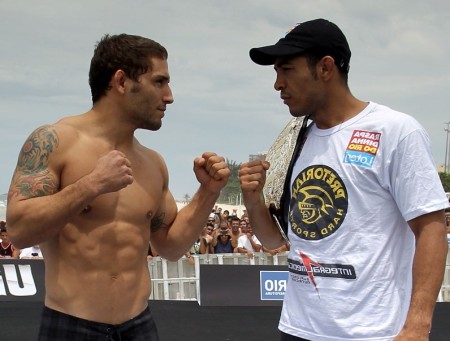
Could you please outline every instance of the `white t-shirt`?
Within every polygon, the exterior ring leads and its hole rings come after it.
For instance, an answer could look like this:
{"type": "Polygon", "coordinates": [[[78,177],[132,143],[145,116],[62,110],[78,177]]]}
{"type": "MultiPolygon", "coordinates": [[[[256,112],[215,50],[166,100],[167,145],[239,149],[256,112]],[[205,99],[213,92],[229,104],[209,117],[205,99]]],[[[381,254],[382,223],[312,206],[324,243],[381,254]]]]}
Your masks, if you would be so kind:
{"type": "Polygon", "coordinates": [[[340,125],[324,131],[312,126],[300,156],[293,169],[289,218],[289,237],[291,244],[288,262],[290,276],[288,282],[279,328],[285,333],[316,341],[369,340],[392,340],[400,331],[404,323],[409,306],[412,283],[412,262],[415,250],[413,233],[406,222],[427,213],[443,209],[449,205],[432,159],[428,134],[412,117],[371,102],[361,113],[340,125]]]}
{"type": "Polygon", "coordinates": [[[36,255],[33,254],[37,254],[38,257],[43,257],[41,250],[39,246],[33,246],[27,248],[21,249],[20,253],[19,258],[31,258],[36,255]]]}
{"type": "MultiPolygon", "coordinates": [[[[238,247],[243,248],[247,249],[245,250],[250,250],[251,252],[255,252],[251,243],[247,235],[243,235],[238,238],[238,247]]],[[[253,234],[252,239],[256,245],[261,245],[260,241],[259,241],[255,235],[254,236],[253,234]]]]}

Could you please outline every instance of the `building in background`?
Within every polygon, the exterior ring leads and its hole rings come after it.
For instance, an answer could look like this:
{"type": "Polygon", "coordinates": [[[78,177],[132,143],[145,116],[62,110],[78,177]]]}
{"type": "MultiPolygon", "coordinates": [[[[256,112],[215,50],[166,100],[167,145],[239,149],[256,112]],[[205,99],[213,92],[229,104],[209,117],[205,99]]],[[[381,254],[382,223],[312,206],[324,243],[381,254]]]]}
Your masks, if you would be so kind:
{"type": "Polygon", "coordinates": [[[259,152],[261,153],[254,154],[250,154],[249,157],[249,161],[258,160],[262,160],[263,162],[266,158],[266,156],[267,152],[259,152]]]}

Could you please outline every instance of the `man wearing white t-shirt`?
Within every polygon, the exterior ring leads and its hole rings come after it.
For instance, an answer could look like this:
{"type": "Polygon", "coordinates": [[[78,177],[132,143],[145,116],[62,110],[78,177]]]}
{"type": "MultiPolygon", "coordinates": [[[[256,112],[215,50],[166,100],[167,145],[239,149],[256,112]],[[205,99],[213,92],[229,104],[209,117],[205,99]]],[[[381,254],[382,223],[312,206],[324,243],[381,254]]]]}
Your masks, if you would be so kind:
{"type": "MultiPolygon", "coordinates": [[[[287,173],[285,190],[280,205],[287,209],[275,213],[287,233],[290,243],[288,262],[289,277],[279,325],[282,341],[310,340],[315,341],[383,341],[428,341],[435,304],[443,278],[447,249],[444,209],[449,205],[433,162],[428,135],[421,125],[412,117],[375,103],[359,100],[352,95],[347,83],[351,52],[345,36],[335,24],[323,19],[317,19],[299,24],[274,45],[249,50],[251,59],[259,65],[274,65],[276,76],[275,87],[293,117],[310,117],[313,123],[299,134],[298,147],[287,173]]],[[[261,196],[270,164],[265,161],[252,161],[241,166],[240,181],[245,205],[258,237],[265,246],[276,249],[284,240],[261,196]]]]}
{"type": "Polygon", "coordinates": [[[254,255],[255,252],[259,252],[261,249],[261,244],[257,237],[253,234],[253,230],[251,225],[249,222],[247,225],[247,230],[246,234],[241,235],[238,239],[238,245],[235,252],[240,253],[247,254],[248,258],[252,259],[254,255]]]}

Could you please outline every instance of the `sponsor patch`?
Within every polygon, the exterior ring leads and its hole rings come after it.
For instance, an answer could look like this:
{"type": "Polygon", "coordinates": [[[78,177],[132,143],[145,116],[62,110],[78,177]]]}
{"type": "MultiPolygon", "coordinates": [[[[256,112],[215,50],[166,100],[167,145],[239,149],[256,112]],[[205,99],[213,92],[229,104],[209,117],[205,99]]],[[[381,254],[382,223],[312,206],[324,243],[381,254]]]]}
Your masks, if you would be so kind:
{"type": "Polygon", "coordinates": [[[360,130],[354,130],[344,155],[344,163],[352,164],[368,168],[372,167],[378,150],[381,137],[381,133],[377,132],[372,132],[360,130]]]}
{"type": "Polygon", "coordinates": [[[319,287],[316,281],[318,276],[319,277],[338,278],[348,280],[356,280],[356,273],[354,267],[351,265],[318,263],[303,252],[296,250],[300,257],[300,261],[288,259],[288,269],[292,280],[298,283],[311,284],[314,288],[319,296],[320,298],[319,287]]]}

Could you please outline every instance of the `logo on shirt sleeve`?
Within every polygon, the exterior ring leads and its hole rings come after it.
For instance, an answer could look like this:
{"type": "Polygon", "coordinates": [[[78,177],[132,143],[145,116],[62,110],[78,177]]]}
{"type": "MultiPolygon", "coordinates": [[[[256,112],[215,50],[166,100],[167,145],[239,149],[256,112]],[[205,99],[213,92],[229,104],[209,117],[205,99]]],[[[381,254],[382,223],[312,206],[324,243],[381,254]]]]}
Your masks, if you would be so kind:
{"type": "Polygon", "coordinates": [[[354,130],[351,138],[344,155],[344,163],[352,164],[368,168],[371,168],[373,164],[378,150],[381,137],[381,133],[377,132],[372,132],[360,130],[354,130]]]}

